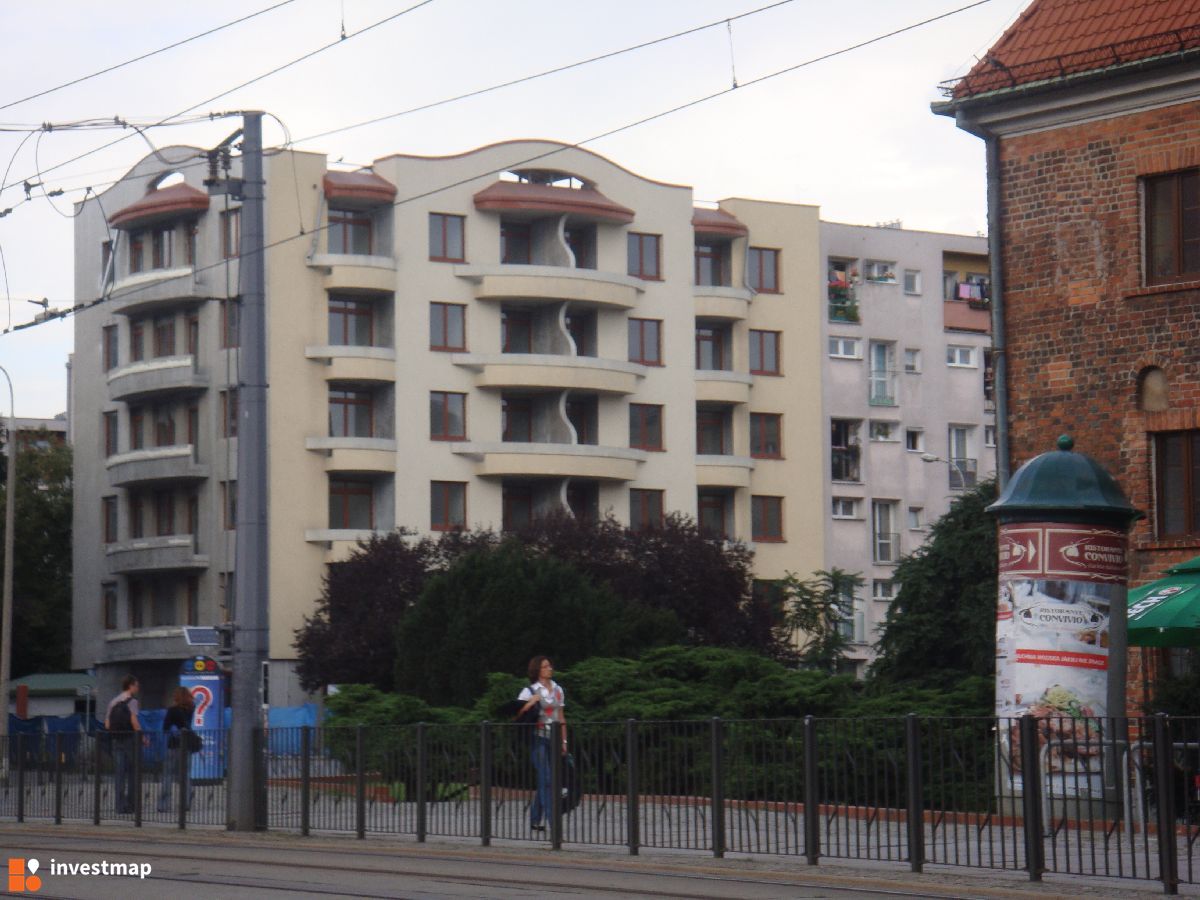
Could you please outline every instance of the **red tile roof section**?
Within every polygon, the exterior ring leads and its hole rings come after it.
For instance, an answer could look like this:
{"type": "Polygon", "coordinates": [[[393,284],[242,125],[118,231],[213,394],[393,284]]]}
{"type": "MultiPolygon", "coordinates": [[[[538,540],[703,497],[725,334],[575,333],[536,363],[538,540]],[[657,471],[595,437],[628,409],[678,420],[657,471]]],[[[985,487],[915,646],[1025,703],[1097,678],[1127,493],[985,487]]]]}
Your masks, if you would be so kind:
{"type": "Polygon", "coordinates": [[[328,200],[348,205],[372,206],[392,203],[397,193],[397,188],[390,182],[371,172],[326,172],[323,178],[323,190],[328,200]]]}
{"type": "Polygon", "coordinates": [[[210,199],[208,194],[183,183],[152,191],[140,200],[115,212],[109,220],[111,226],[126,229],[134,229],[148,225],[154,222],[187,215],[197,215],[208,210],[210,199]]]}
{"type": "Polygon", "coordinates": [[[1034,0],[991,49],[952,90],[955,99],[1069,75],[1089,72],[1200,47],[1200,4],[1193,0],[1034,0]]]}
{"type": "Polygon", "coordinates": [[[695,232],[708,235],[718,235],[732,237],[739,237],[748,235],[748,228],[734,216],[724,210],[696,207],[693,214],[692,223],[695,232]]]}
{"type": "Polygon", "coordinates": [[[483,211],[519,211],[577,215],[584,219],[625,224],[634,221],[634,211],[613,201],[592,188],[572,188],[525,182],[498,181],[473,196],[476,209],[483,211]]]}

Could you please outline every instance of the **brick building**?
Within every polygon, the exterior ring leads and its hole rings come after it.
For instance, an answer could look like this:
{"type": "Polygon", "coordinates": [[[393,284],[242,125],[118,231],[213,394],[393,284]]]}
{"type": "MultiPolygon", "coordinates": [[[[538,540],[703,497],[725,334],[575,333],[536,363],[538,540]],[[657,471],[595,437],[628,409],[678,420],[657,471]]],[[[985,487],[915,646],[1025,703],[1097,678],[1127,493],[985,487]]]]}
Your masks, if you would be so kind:
{"type": "MultiPolygon", "coordinates": [[[[1001,460],[1012,468],[1050,448],[1063,431],[1113,473],[1135,506],[1147,512],[1131,534],[1131,584],[1146,583],[1172,565],[1200,553],[1200,68],[1200,6],[1166,0],[1035,0],[973,69],[947,88],[949,99],[933,108],[987,143],[989,208],[997,334],[1001,460]]],[[[1131,658],[1130,677],[1154,661],[1131,658]]]]}

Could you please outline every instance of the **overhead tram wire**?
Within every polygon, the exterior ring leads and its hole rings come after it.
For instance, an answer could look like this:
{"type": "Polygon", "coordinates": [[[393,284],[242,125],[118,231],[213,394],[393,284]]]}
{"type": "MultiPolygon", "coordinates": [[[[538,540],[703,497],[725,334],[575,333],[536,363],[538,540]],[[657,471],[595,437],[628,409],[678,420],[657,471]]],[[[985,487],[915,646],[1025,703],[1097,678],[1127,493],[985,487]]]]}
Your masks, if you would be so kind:
{"type": "MultiPolygon", "coordinates": [[[[415,4],[338,39],[317,48],[250,79],[189,106],[147,127],[161,127],[190,112],[296,65],[332,48],[339,46],[352,39],[391,22],[436,1],[434,0],[421,0],[415,4]]],[[[39,174],[44,174],[59,169],[116,145],[130,138],[133,134],[126,134],[107,143],[48,167],[39,174]]],[[[210,114],[210,118],[225,117],[232,114],[215,114],[210,114]]],[[[25,181],[38,176],[29,176],[25,181]]],[[[0,188],[0,194],[7,188],[0,188]]]]}
{"type": "Polygon", "coordinates": [[[237,25],[296,2],[296,0],[282,0],[273,5],[231,21],[124,61],[76,78],[53,87],[45,89],[19,99],[0,104],[0,111],[50,94],[117,70],[129,65],[136,63],[237,25]]]}
{"type": "MultiPolygon", "coordinates": [[[[699,105],[722,96],[754,86],[833,58],[840,56],[987,4],[993,0],[976,0],[971,3],[828,53],[817,56],[744,82],[737,87],[725,88],[605,131],[571,144],[564,144],[547,151],[485,171],[397,200],[390,205],[394,208],[467,184],[479,178],[526,166],[565,151],[580,148],[586,145],[699,105]]],[[[0,335],[22,331],[55,319],[65,318],[104,303],[106,297],[101,298],[60,311],[43,319],[29,322],[4,330],[0,335]]],[[[300,239],[309,238],[332,227],[327,223],[310,231],[289,236],[264,245],[258,252],[263,253],[300,239]]],[[[225,264],[222,260],[195,268],[196,273],[212,270],[225,264]]],[[[151,284],[129,288],[124,296],[131,296],[155,286],[151,284]]]]}

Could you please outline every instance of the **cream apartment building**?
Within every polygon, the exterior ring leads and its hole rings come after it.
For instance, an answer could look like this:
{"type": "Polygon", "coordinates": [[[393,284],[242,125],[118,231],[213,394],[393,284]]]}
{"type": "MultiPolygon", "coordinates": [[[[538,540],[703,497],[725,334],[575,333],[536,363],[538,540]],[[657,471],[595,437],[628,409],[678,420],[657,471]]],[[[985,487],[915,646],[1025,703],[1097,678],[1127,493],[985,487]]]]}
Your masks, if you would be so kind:
{"type": "MultiPolygon", "coordinates": [[[[688,187],[644,179],[591,152],[547,142],[520,140],[449,157],[387,156],[365,171],[333,171],[321,154],[287,151],[266,157],[271,701],[283,705],[303,699],[293,674],[293,633],[316,603],[325,567],[346,557],[361,537],[403,526],[427,533],[467,527],[514,528],[544,511],[560,509],[585,518],[610,513],[636,527],[650,527],[671,510],[687,513],[713,532],[752,543],[761,580],[824,566],[828,506],[818,474],[826,464],[821,406],[823,278],[817,208],[738,199],[698,208],[688,187]]],[[[120,182],[80,207],[76,224],[77,299],[109,298],[77,317],[71,400],[76,450],[74,666],[97,667],[102,690],[127,670],[139,674],[151,695],[170,682],[188,655],[180,626],[237,620],[233,589],[237,440],[237,201],[205,191],[196,148],[173,147],[139,161],[120,182]]]]}
{"type": "Polygon", "coordinates": [[[851,613],[845,624],[851,662],[861,673],[898,586],[893,576],[896,562],[925,543],[929,525],[946,512],[954,496],[995,472],[995,418],[992,397],[989,281],[986,238],[906,230],[898,226],[860,226],[821,222],[821,253],[826,272],[821,373],[826,426],[825,534],[828,565],[863,576],[863,587],[845,602],[851,613]]]}

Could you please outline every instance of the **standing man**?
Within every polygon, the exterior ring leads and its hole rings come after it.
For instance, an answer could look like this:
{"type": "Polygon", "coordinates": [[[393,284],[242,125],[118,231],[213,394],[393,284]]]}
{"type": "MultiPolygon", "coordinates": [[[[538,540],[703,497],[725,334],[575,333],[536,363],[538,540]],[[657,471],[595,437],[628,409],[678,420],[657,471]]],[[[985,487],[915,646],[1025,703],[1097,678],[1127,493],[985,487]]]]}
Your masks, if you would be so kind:
{"type": "Polygon", "coordinates": [[[140,749],[134,735],[142,730],[138,720],[139,706],[137,696],[139,692],[139,682],[134,675],[126,675],[122,681],[122,691],[108,704],[104,725],[110,735],[115,767],[116,814],[129,814],[134,811],[135,787],[132,775],[134,758],[133,754],[140,749]]]}

